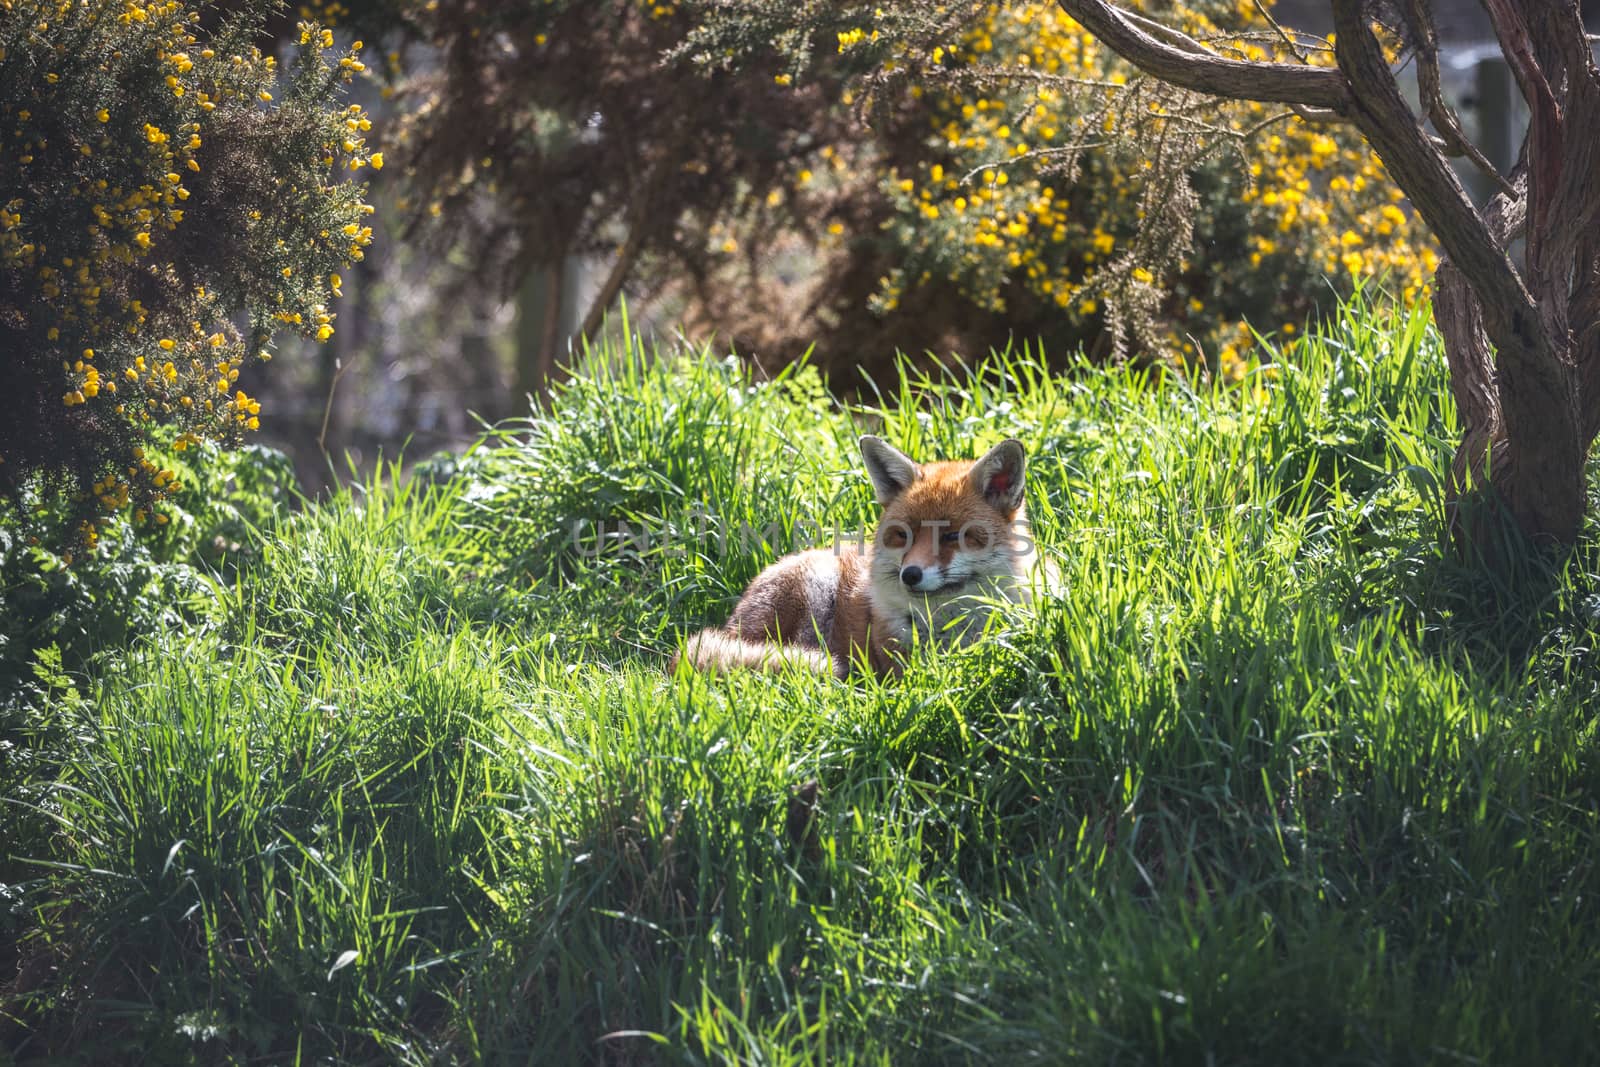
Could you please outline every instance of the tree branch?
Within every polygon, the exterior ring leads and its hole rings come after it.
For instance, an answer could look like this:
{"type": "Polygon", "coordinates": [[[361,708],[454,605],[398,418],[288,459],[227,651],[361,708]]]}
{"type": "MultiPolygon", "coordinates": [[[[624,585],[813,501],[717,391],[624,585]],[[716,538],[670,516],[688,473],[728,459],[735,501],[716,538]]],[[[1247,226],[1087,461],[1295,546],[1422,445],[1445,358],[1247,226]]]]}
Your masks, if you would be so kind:
{"type": "Polygon", "coordinates": [[[1511,193],[1511,186],[1486,157],[1464,134],[1455,115],[1445,104],[1440,87],[1437,35],[1428,0],[1407,0],[1410,23],[1419,40],[1417,51],[1419,92],[1427,114],[1442,138],[1449,154],[1466,157],[1503,192],[1511,193]]]}
{"type": "Polygon", "coordinates": [[[1291,111],[1305,122],[1317,124],[1344,123],[1349,122],[1348,116],[1328,109],[1313,108],[1303,105],[1289,104],[1291,111]]]}
{"type": "Polygon", "coordinates": [[[1284,43],[1302,63],[1308,63],[1308,56],[1296,39],[1290,35],[1272,15],[1268,6],[1260,0],[1253,0],[1255,9],[1276,32],[1279,37],[1284,43]]]}
{"type": "Polygon", "coordinates": [[[1503,50],[1531,112],[1530,155],[1533,165],[1529,186],[1530,213],[1527,258],[1530,271],[1544,273],[1544,240],[1550,229],[1547,223],[1552,200],[1561,177],[1563,131],[1559,109],[1551,87],[1537,61],[1527,27],[1519,10],[1508,0],[1483,0],[1503,50]]]}
{"type": "Polygon", "coordinates": [[[1537,314],[1535,303],[1503,248],[1496,244],[1449,163],[1428,141],[1400,93],[1380,47],[1367,24],[1364,6],[1359,0],[1334,0],[1337,64],[1349,82],[1363,88],[1352,102],[1352,116],[1395,180],[1484,304],[1485,321],[1491,337],[1502,352],[1517,358],[1510,350],[1526,351],[1528,341],[1514,339],[1537,314]]]}
{"type": "Polygon", "coordinates": [[[644,225],[637,223],[630,228],[629,235],[613,263],[609,273],[588,309],[580,329],[580,337],[589,342],[595,338],[611,304],[619,294],[643,248],[644,225]]]}
{"type": "Polygon", "coordinates": [[[1225,98],[1304,105],[1343,113],[1351,104],[1350,92],[1344,77],[1335,69],[1288,64],[1230,60],[1217,55],[1187,36],[1165,27],[1160,39],[1136,22],[1129,14],[1101,0],[1057,0],[1060,7],[1115,52],[1149,74],[1182,88],[1225,98]]]}

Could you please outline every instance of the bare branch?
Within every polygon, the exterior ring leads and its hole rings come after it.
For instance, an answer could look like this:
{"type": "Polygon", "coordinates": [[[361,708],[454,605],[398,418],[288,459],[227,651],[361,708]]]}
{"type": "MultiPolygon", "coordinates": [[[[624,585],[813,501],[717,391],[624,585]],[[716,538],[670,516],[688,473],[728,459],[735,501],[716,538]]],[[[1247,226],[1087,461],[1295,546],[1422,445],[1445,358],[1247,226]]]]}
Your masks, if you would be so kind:
{"type": "Polygon", "coordinates": [[[1417,50],[1419,91],[1426,113],[1443,139],[1446,153],[1455,156],[1465,156],[1503,192],[1511,193],[1511,186],[1486,157],[1464,134],[1455,115],[1445,104],[1440,87],[1437,36],[1429,3],[1425,0],[1408,0],[1410,21],[1419,39],[1417,50]]]}
{"type": "Polygon", "coordinates": [[[1136,27],[1155,37],[1163,39],[1173,46],[1190,54],[1203,57],[1214,55],[1197,41],[1178,30],[1131,10],[1121,10],[1121,14],[1136,27]]]}
{"type": "Polygon", "coordinates": [[[1350,121],[1346,115],[1332,110],[1309,107],[1305,105],[1291,104],[1290,108],[1293,113],[1304,121],[1316,124],[1345,123],[1350,121]]]}
{"type": "Polygon", "coordinates": [[[1148,73],[1180,87],[1225,98],[1306,105],[1343,113],[1351,106],[1350,92],[1343,76],[1335,69],[1292,64],[1229,60],[1208,51],[1190,37],[1164,27],[1160,37],[1145,29],[1126,12],[1100,0],[1057,0],[1061,8],[1114,51],[1148,73]]]}
{"type": "Polygon", "coordinates": [[[1253,0],[1257,12],[1271,25],[1283,42],[1302,63],[1308,62],[1308,57],[1301,49],[1299,42],[1286,32],[1277,20],[1272,15],[1267,5],[1260,0],[1253,0]]]}
{"type": "Polygon", "coordinates": [[[1534,54],[1534,48],[1521,13],[1509,0],[1485,0],[1485,7],[1491,18],[1504,53],[1531,111],[1530,158],[1536,162],[1529,182],[1530,224],[1528,243],[1528,263],[1535,272],[1542,270],[1544,238],[1549,231],[1547,223],[1550,203],[1560,178],[1562,155],[1562,132],[1559,106],[1534,54]]]}
{"type": "Polygon", "coordinates": [[[1361,0],[1334,0],[1338,64],[1349,83],[1362,85],[1362,93],[1352,102],[1352,115],[1398,185],[1404,191],[1476,293],[1485,298],[1491,337],[1506,351],[1513,318],[1535,316],[1534,302],[1502,247],[1494,241],[1449,163],[1427,140],[1398,89],[1380,46],[1368,25],[1361,0]]]}

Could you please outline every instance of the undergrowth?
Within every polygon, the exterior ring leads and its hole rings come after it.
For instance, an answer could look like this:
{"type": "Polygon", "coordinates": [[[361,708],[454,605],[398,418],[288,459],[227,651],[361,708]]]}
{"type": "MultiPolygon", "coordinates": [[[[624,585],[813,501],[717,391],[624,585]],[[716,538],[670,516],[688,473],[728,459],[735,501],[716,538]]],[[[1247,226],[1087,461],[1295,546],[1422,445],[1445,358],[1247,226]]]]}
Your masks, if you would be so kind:
{"type": "Polygon", "coordinates": [[[1590,542],[1559,563],[1532,557],[1496,574],[1461,564],[1443,544],[1442,481],[1456,434],[1438,339],[1419,316],[1388,321],[1360,304],[1236,388],[1198,389],[1115,368],[1048,377],[1027,350],[996,355],[973,374],[915,377],[866,407],[842,408],[805,367],[765,381],[708,354],[602,350],[543,415],[495,430],[476,450],[256,524],[222,566],[201,567],[186,611],[150,614],[63,661],[59,644],[37,645],[30,694],[7,725],[0,869],[0,1026],[18,1061],[294,1062],[1213,1063],[1587,1062],[1600,1012],[1597,846],[1600,566],[1590,542]],[[663,663],[685,631],[721,620],[752,575],[800,541],[852,536],[874,513],[853,440],[869,428],[918,458],[967,457],[1010,435],[1029,446],[1029,512],[1064,578],[1062,593],[968,651],[921,655],[897,685],[785,677],[666,675],[663,663]]]}

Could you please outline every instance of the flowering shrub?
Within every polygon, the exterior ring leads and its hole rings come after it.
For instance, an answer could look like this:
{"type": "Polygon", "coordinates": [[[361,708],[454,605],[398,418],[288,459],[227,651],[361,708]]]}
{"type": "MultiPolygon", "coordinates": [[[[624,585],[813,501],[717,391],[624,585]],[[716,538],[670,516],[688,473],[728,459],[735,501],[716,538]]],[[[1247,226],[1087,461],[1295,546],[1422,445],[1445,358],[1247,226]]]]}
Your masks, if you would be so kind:
{"type": "MultiPolygon", "coordinates": [[[[1011,336],[1042,339],[1057,353],[1084,345],[1099,355],[1127,354],[1240,375],[1256,328],[1290,334],[1321,305],[1351,292],[1358,279],[1380,273],[1407,302],[1424,297],[1436,259],[1429,240],[1360,138],[1342,127],[1314,125],[1285,110],[1213,100],[1146,80],[1045,0],[950,5],[941,20],[867,4],[828,5],[826,12],[771,0],[699,5],[694,47],[706,64],[739,66],[780,54],[790,66],[784,84],[807,87],[813,70],[836,79],[839,57],[856,60],[844,103],[870,112],[873,136],[866,146],[841,151],[826,145],[795,165],[793,188],[811,214],[835,219],[817,251],[850,285],[835,290],[828,304],[839,336],[867,333],[848,303],[869,304],[884,335],[978,352],[1011,336]]],[[[1319,64],[1333,62],[1327,47],[1285,35],[1254,2],[1202,3],[1153,13],[1225,54],[1319,64]]]]}
{"type": "Polygon", "coordinates": [[[177,619],[192,618],[207,609],[205,574],[232,573],[259,555],[261,533],[288,512],[296,490],[290,463],[284,455],[255,445],[225,450],[205,441],[178,454],[151,451],[150,458],[179,472],[161,508],[172,520],[156,529],[137,531],[127,522],[115,522],[99,537],[92,561],[69,562],[70,551],[56,551],[43,543],[32,545],[0,526],[0,583],[7,609],[0,617],[0,751],[5,750],[5,717],[20,704],[37,701],[29,691],[41,655],[53,655],[67,672],[83,671],[98,657],[114,658],[141,634],[177,619]]]}
{"type": "MultiPolygon", "coordinates": [[[[857,366],[886,379],[896,350],[980,353],[1011,338],[1039,339],[1062,358],[1079,348],[1241,374],[1255,327],[1288,333],[1367,274],[1386,273],[1398,296],[1422,298],[1434,255],[1398,194],[1359,139],[1340,127],[1311,125],[1288,112],[1215,101],[1143,80],[1046,0],[938,5],[772,0],[566,0],[494,7],[371,0],[350,12],[362,29],[399,24],[441,58],[401,79],[399,100],[409,103],[396,140],[414,212],[446,218],[451,236],[469,235],[481,276],[505,279],[579,253],[601,258],[605,272],[648,293],[669,293],[689,327],[779,363],[816,344],[816,360],[851,385],[857,366]]],[[[1204,1],[1158,13],[1223,52],[1326,64],[1326,48],[1281,36],[1254,2],[1204,1]]]]}
{"type": "MultiPolygon", "coordinates": [[[[1322,301],[1350,293],[1357,278],[1382,273],[1407,303],[1425,295],[1437,260],[1427,237],[1358,135],[1342,127],[1311,125],[1284,109],[1216,101],[1145,81],[1050,2],[989,7],[956,43],[933,48],[926,98],[933,131],[923,160],[893,159],[887,184],[894,207],[888,232],[899,254],[875,298],[880,310],[893,310],[905,288],[937,278],[953,281],[964,298],[987,310],[1009,314],[1019,332],[1061,333],[1053,318],[1090,343],[1104,326],[1103,343],[1118,351],[1128,340],[1179,363],[1204,356],[1230,376],[1239,374],[1255,327],[1291,333],[1322,301]]],[[[1227,11],[1233,28],[1223,31],[1205,12],[1180,7],[1163,15],[1170,24],[1241,57],[1295,59],[1252,2],[1227,11]]],[[[1308,62],[1331,63],[1331,53],[1310,51],[1308,62]]]]}
{"type": "Polygon", "coordinates": [[[176,474],[145,450],[155,440],[181,451],[202,440],[233,441],[259,425],[260,405],[236,386],[241,366],[269,356],[266,345],[279,327],[324,339],[331,335],[341,268],[361,257],[370,237],[361,185],[344,178],[383,159],[365,145],[366,118],[359,107],[335,104],[342,84],[364,68],[355,51],[335,52],[331,35],[307,23],[289,71],[250,43],[255,21],[240,15],[206,30],[198,6],[181,2],[0,0],[0,351],[0,488],[24,517],[63,495],[79,542],[92,547],[109,516],[126,509],[136,523],[165,523],[157,503],[175,490],[176,474]]]}

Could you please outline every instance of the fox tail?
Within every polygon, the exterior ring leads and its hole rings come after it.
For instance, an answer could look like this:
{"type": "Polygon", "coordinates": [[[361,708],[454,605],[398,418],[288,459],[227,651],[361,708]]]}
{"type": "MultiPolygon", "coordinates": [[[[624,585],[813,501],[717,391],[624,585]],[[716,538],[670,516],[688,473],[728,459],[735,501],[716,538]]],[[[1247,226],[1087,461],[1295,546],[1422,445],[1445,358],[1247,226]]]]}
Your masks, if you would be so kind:
{"type": "Polygon", "coordinates": [[[698,670],[710,673],[740,668],[779,673],[794,664],[821,674],[832,675],[836,671],[828,654],[822,650],[767,642],[753,642],[722,629],[705,629],[688,639],[680,653],[675,654],[669,664],[669,672],[675,673],[681,658],[698,670]]]}

